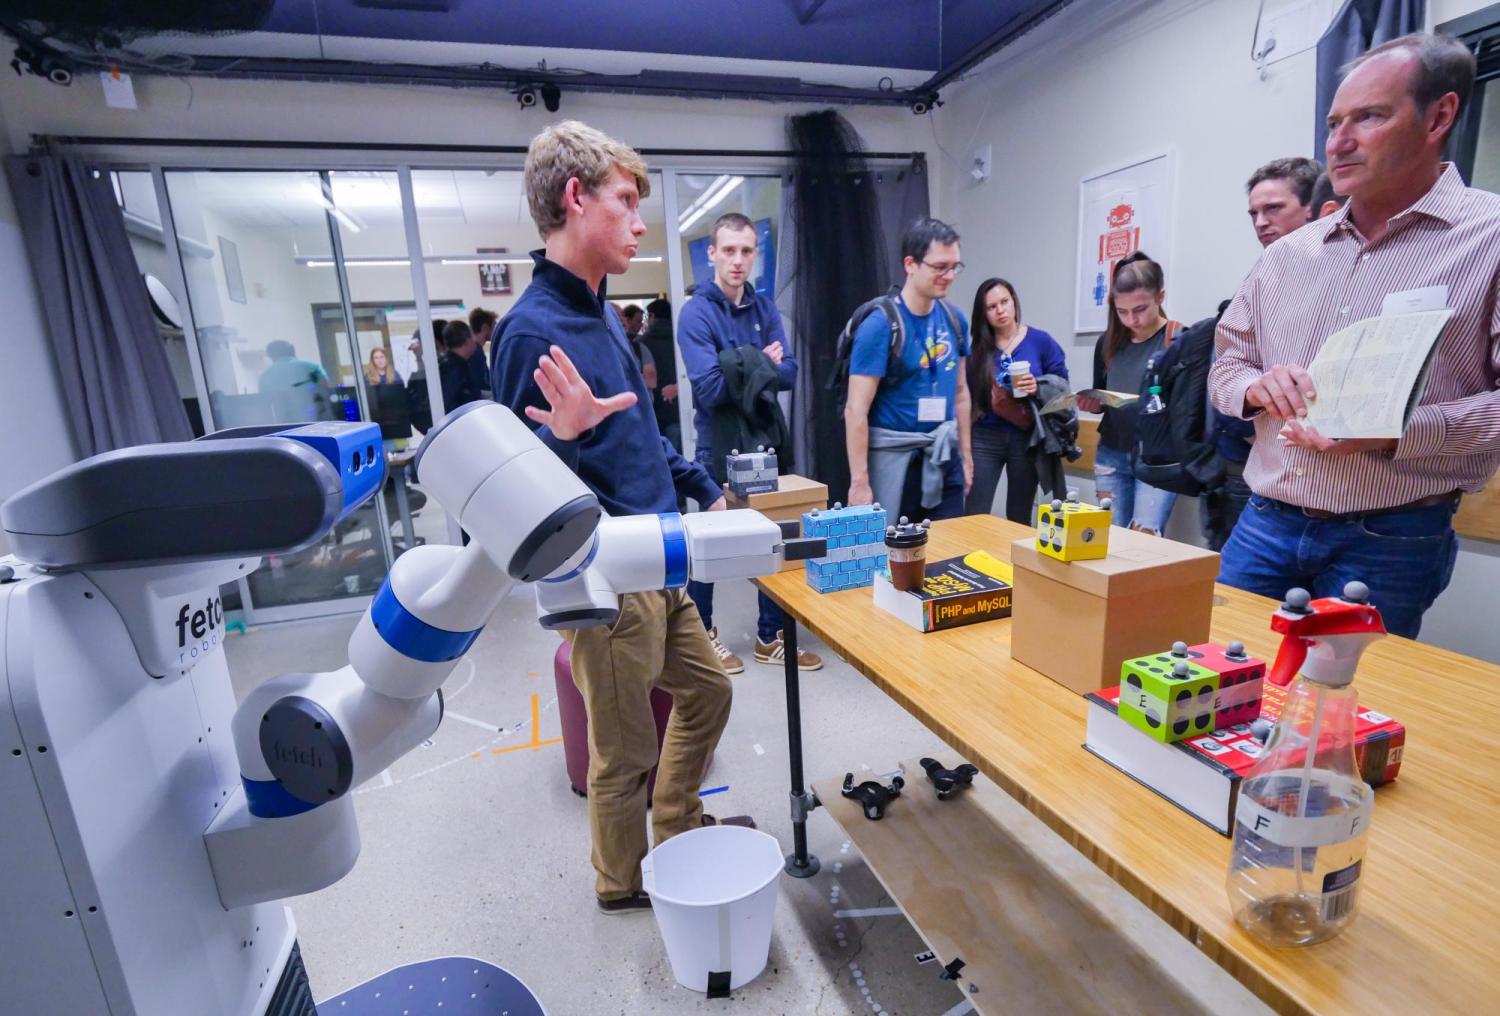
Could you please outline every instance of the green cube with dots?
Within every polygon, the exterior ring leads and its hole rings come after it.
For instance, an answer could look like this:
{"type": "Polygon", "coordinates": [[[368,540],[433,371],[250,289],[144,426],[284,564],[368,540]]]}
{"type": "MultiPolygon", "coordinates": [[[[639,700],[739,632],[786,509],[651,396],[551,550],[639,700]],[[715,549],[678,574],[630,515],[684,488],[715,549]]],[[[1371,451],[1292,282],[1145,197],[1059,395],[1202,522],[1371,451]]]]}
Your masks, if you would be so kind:
{"type": "Polygon", "coordinates": [[[1168,743],[1208,733],[1215,728],[1215,707],[1220,681],[1219,673],[1193,661],[1184,643],[1176,643],[1171,651],[1124,661],[1122,665],[1118,716],[1153,739],[1168,743]]]}

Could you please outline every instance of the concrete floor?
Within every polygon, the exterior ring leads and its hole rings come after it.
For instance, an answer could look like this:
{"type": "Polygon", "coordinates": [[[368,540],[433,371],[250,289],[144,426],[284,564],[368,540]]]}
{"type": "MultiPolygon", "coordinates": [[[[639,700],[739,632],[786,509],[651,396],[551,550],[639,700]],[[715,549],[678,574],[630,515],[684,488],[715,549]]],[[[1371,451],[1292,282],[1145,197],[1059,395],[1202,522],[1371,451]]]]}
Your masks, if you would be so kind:
{"type": "MultiPolygon", "coordinates": [[[[810,848],[824,860],[824,872],[810,881],[783,877],[768,968],[729,1001],[710,1000],[675,984],[653,919],[646,914],[605,918],[594,909],[586,803],[570,791],[564,768],[551,662],[558,639],[534,626],[530,596],[517,595],[505,603],[445,687],[447,717],[431,741],[355,792],[364,850],[352,874],[328,889],[291,902],[315,996],[324,999],[397,965],[452,953],[494,961],[527,982],[550,1013],[567,1015],[689,1012],[958,1014],[970,1011],[970,998],[914,958],[926,945],[901,915],[840,919],[834,910],[889,906],[892,902],[826,813],[817,811],[809,822],[810,848]]],[[[717,590],[717,618],[728,645],[747,660],[746,672],[735,677],[735,706],[706,785],[730,788],[706,800],[715,815],[748,814],[790,849],[785,702],[781,671],[750,659],[755,611],[751,585],[736,581],[717,590]]],[[[802,680],[808,778],[894,769],[898,760],[928,753],[955,762],[956,754],[814,639],[804,637],[804,647],[823,652],[828,665],[802,680]]],[[[1109,950],[1122,933],[1158,946],[1163,978],[1176,980],[1205,1013],[1265,1013],[1248,993],[1018,805],[1007,819],[1025,849],[1118,929],[1078,948],[1109,950]]],[[[333,669],[343,665],[354,617],[263,627],[225,642],[238,694],[283,671],[333,669]]],[[[983,1001],[985,1012],[1049,1012],[1047,985],[1035,982],[983,1001]]],[[[1107,1008],[1111,1014],[1164,1010],[1120,1000],[1107,1008]]]]}

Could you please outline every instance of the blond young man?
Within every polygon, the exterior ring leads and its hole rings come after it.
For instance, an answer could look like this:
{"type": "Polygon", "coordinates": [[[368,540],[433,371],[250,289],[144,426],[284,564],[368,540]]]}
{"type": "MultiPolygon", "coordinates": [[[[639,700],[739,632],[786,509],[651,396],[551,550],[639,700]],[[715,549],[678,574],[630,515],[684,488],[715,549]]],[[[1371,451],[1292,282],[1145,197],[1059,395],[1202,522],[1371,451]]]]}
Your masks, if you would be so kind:
{"type": "MultiPolygon", "coordinates": [[[[646,229],[637,207],[649,191],[646,166],[634,150],[583,124],[570,121],[551,126],[532,141],[524,168],[528,205],[546,246],[531,253],[535,263],[531,284],[494,329],[492,384],[496,399],[539,426],[538,436],[571,466],[611,515],[658,514],[675,517],[679,494],[722,511],[723,495],[703,469],[685,460],[660,436],[643,377],[619,318],[606,303],[605,275],[625,272],[646,229]]],[[[622,595],[616,623],[569,632],[573,677],[587,708],[591,757],[588,792],[598,907],[609,915],[649,909],[650,900],[641,890],[640,862],[648,850],[646,776],[657,761],[655,722],[649,698],[653,685],[672,694],[674,708],[661,749],[651,820],[656,842],[714,820],[704,816],[697,788],[729,715],[732,691],[694,606],[683,590],[685,573],[670,590],[622,595]]]]}

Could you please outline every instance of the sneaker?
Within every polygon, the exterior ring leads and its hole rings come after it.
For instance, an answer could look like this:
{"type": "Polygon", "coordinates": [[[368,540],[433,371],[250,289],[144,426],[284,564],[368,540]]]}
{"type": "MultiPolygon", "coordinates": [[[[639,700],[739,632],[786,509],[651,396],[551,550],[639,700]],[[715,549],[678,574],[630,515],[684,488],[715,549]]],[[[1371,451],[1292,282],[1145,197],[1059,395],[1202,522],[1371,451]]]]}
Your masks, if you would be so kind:
{"type": "Polygon", "coordinates": [[[744,665],[741,659],[731,652],[720,640],[715,627],[708,630],[708,637],[712,648],[719,660],[726,674],[738,674],[744,672],[744,665]]]}
{"type": "Polygon", "coordinates": [[[649,897],[644,891],[637,891],[628,896],[609,900],[596,897],[597,905],[600,912],[609,915],[618,915],[652,910],[652,905],[649,897]]]}
{"type": "MultiPolygon", "coordinates": [[[[781,666],[784,661],[784,648],[782,631],[778,631],[776,639],[769,643],[762,642],[757,635],[754,658],[759,663],[781,666]]],[[[798,650],[798,669],[802,671],[814,671],[822,668],[823,662],[818,655],[804,650],[798,650]]]]}

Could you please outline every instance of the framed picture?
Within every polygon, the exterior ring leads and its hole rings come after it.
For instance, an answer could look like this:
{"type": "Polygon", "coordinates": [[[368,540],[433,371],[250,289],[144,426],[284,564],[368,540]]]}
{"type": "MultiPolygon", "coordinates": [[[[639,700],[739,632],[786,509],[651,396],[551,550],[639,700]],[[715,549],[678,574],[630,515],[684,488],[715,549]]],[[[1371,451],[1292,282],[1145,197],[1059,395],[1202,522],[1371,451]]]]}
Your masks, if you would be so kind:
{"type": "MultiPolygon", "coordinates": [[[[507,295],[512,292],[510,265],[499,262],[482,262],[478,266],[481,296],[507,295]]],[[[508,248],[476,248],[476,254],[508,254],[508,248]]]]}
{"type": "Polygon", "coordinates": [[[232,241],[219,235],[218,242],[222,259],[227,293],[230,300],[243,304],[247,301],[238,253],[237,245],[232,241]]]}
{"type": "Polygon", "coordinates": [[[1164,267],[1170,280],[1173,167],[1170,152],[1083,179],[1080,186],[1075,309],[1075,330],[1080,333],[1101,333],[1107,328],[1110,279],[1117,261],[1140,249],[1164,267]]]}

